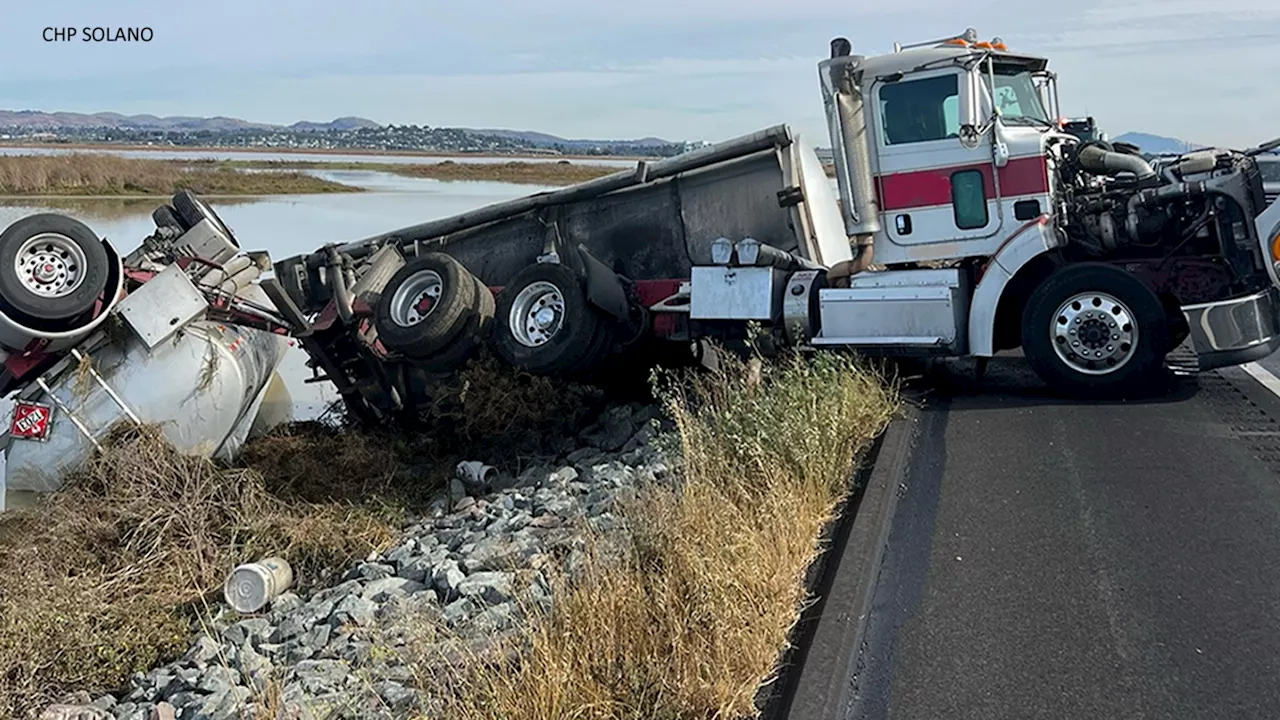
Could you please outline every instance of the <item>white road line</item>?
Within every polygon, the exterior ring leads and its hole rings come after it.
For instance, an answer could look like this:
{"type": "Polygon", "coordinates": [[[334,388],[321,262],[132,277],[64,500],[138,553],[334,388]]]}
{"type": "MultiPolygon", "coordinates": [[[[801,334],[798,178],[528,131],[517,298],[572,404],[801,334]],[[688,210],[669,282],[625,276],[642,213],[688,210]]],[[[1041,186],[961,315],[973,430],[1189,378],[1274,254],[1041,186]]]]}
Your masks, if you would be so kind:
{"type": "Polygon", "coordinates": [[[1276,396],[1280,397],[1280,378],[1254,361],[1241,366],[1243,370],[1276,396]]]}

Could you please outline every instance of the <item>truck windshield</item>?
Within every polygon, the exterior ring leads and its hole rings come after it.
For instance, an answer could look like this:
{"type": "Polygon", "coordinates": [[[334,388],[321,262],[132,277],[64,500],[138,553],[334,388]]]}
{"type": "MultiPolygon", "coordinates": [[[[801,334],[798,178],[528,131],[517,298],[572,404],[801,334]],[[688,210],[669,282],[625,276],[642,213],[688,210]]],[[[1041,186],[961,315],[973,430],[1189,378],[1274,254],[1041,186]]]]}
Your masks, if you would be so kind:
{"type": "Polygon", "coordinates": [[[996,66],[993,72],[994,78],[995,102],[1005,121],[1011,123],[1046,124],[1050,122],[1032,73],[1021,67],[996,66]]]}

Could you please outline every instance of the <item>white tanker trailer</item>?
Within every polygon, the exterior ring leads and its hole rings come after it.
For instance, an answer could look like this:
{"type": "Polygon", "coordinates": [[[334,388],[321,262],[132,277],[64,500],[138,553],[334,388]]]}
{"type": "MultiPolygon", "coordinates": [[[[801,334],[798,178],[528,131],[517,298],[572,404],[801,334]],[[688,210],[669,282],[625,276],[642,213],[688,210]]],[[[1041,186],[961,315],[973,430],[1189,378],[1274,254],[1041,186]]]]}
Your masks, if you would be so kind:
{"type": "Polygon", "coordinates": [[[37,494],[59,489],[67,472],[84,462],[119,424],[155,424],[179,451],[228,460],[252,433],[284,418],[260,412],[267,397],[284,391],[276,372],[287,348],[287,338],[256,278],[272,264],[265,253],[242,253],[230,228],[198,197],[184,190],[153,214],[158,230],[125,259],[83,223],[58,214],[37,214],[14,222],[0,236],[0,393],[13,405],[8,432],[2,439],[5,464],[0,481],[0,508],[30,502],[37,494]]]}

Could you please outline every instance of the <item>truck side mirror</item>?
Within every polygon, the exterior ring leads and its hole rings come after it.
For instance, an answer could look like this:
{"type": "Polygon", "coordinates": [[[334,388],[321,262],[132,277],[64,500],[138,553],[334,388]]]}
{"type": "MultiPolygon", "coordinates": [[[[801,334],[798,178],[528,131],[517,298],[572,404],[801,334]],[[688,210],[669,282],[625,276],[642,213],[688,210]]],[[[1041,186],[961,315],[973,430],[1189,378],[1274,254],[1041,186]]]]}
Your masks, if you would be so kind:
{"type": "Polygon", "coordinates": [[[979,101],[981,86],[975,73],[969,72],[961,75],[957,107],[959,127],[958,136],[963,146],[971,148],[976,147],[981,141],[981,134],[979,128],[982,124],[979,118],[979,101]]]}

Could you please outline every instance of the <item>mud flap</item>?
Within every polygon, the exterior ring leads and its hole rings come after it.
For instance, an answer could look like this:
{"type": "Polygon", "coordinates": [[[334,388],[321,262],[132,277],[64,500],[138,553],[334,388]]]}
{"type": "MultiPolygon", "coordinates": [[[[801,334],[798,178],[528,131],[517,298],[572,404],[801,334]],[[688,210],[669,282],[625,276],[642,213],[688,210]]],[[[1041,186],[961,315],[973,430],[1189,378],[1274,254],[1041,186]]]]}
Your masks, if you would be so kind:
{"type": "Polygon", "coordinates": [[[626,292],[618,275],[602,262],[593,256],[581,243],[578,248],[586,283],[587,301],[601,311],[621,321],[627,320],[629,315],[629,306],[626,292]]]}

